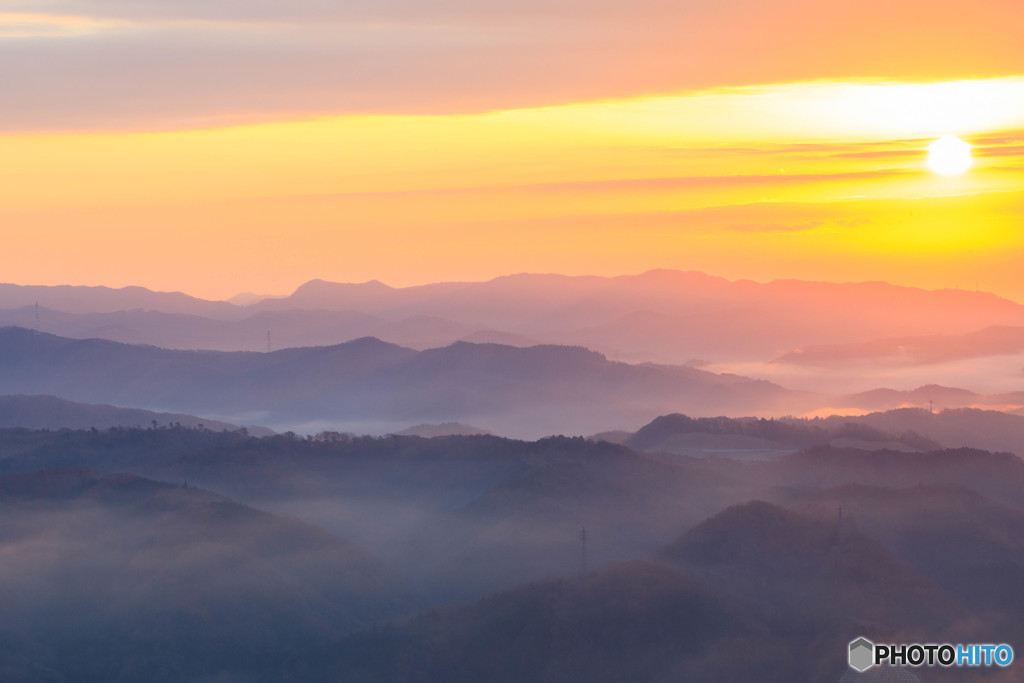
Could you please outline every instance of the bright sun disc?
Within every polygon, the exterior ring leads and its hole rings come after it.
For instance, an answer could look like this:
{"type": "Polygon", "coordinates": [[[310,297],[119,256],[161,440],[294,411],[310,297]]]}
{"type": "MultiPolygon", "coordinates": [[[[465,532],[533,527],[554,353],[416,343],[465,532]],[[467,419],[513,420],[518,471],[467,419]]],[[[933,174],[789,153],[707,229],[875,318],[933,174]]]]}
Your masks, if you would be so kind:
{"type": "Polygon", "coordinates": [[[937,173],[944,175],[958,175],[966,171],[972,166],[971,145],[956,136],[950,135],[945,135],[929,145],[927,162],[930,169],[937,173]]]}

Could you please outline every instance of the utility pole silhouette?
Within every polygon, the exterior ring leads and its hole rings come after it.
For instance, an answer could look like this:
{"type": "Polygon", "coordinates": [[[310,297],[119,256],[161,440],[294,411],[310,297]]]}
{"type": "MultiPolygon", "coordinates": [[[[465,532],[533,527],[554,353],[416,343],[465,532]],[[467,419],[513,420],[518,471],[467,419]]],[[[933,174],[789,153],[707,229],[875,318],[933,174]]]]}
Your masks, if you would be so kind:
{"type": "Polygon", "coordinates": [[[843,505],[841,501],[838,504],[835,522],[834,534],[829,537],[829,545],[833,547],[840,545],[844,542],[844,520],[843,505]]]}
{"type": "Polygon", "coordinates": [[[581,543],[581,568],[580,572],[581,576],[586,576],[588,569],[588,562],[587,547],[588,533],[585,527],[582,527],[579,536],[581,543]]]}
{"type": "Polygon", "coordinates": [[[270,330],[267,330],[266,335],[266,352],[269,353],[271,352],[271,334],[270,330]]]}

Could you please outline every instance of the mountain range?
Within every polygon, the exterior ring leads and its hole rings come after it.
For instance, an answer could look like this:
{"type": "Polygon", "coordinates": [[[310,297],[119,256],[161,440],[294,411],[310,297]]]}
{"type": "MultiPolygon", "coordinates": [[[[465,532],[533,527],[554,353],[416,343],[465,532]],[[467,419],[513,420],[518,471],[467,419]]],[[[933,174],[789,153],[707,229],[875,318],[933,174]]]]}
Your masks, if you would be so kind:
{"type": "Polygon", "coordinates": [[[536,346],[527,348],[462,342],[420,352],[368,338],[333,346],[286,349],[269,353],[171,350],[99,340],[74,340],[18,328],[1,328],[0,333],[0,384],[8,393],[49,394],[73,401],[139,407],[149,410],[198,414],[225,421],[264,424],[272,428],[311,431],[334,429],[363,432],[391,431],[422,422],[469,422],[498,433],[533,436],[562,432],[589,433],[611,424],[640,423],[671,408],[703,413],[797,412],[815,405],[808,394],[787,390],[771,383],[680,366],[632,365],[610,361],[600,354],[580,347],[536,346]]]}
{"type": "MultiPolygon", "coordinates": [[[[699,273],[655,271],[614,278],[521,274],[478,283],[444,283],[415,287],[309,282],[287,297],[216,302],[137,288],[1,287],[0,334],[0,588],[0,679],[15,681],[596,681],[849,680],[845,645],[860,635],[882,642],[1015,642],[1024,637],[1024,504],[1024,396],[1015,383],[1024,307],[985,293],[896,287],[882,283],[732,282],[699,273]],[[948,382],[947,377],[988,377],[988,384],[948,382]],[[236,426],[262,423],[281,432],[236,426]]],[[[925,671],[928,681],[953,681],[961,671],[925,671]]],[[[1014,672],[985,671],[979,680],[1014,681],[1014,672]]]]}
{"type": "Polygon", "coordinates": [[[552,344],[581,345],[625,361],[681,364],[693,359],[721,362],[747,360],[764,362],[813,345],[863,343],[873,340],[914,335],[954,335],[993,326],[1024,325],[1024,306],[990,294],[957,290],[930,291],[875,282],[841,284],[801,281],[730,281],[701,273],[662,270],[627,276],[603,277],[519,274],[481,282],[442,283],[396,289],[375,281],[355,285],[312,280],[287,297],[265,299],[245,306],[135,288],[0,286],[0,324],[35,326],[35,303],[41,306],[39,326],[44,331],[77,338],[96,337],[175,348],[234,350],[266,350],[266,332],[270,331],[272,348],[336,344],[367,335],[420,350],[461,340],[495,342],[514,345],[552,344]]]}
{"type": "MultiPolygon", "coordinates": [[[[0,551],[4,551],[0,670],[6,680],[184,680],[215,676],[248,680],[372,681],[554,680],[837,680],[845,674],[845,644],[861,634],[880,642],[933,638],[959,642],[1018,639],[1024,604],[1014,596],[1024,573],[1024,461],[1013,455],[966,449],[892,450],[814,445],[764,460],[680,456],[667,460],[617,444],[562,437],[529,442],[485,435],[358,437],[341,433],[256,435],[171,426],[42,432],[0,428],[0,551]]],[[[883,445],[903,439],[857,423],[848,430],[821,421],[709,420],[667,416],[637,434],[651,443],[673,433],[743,434],[798,439],[837,434],[883,445]]],[[[928,680],[953,681],[958,671],[930,671],[928,680]]]]}
{"type": "Polygon", "coordinates": [[[868,450],[922,451],[966,447],[995,451],[1006,451],[1024,455],[1024,417],[995,410],[965,409],[948,409],[937,412],[919,408],[899,408],[870,414],[808,419],[696,418],[678,414],[660,416],[637,431],[594,435],[595,439],[604,438],[647,453],[679,454],[697,457],[767,458],[817,446],[850,447],[868,450]]]}
{"type": "Polygon", "coordinates": [[[232,424],[263,424],[273,429],[312,432],[328,430],[383,434],[423,423],[463,422],[491,432],[533,438],[554,433],[588,434],[614,427],[641,425],[660,413],[683,412],[699,417],[824,413],[851,408],[873,411],[932,404],[945,409],[992,406],[1006,411],[1022,410],[1024,392],[988,395],[951,387],[927,386],[907,391],[885,389],[842,395],[791,390],[774,383],[726,373],[715,373],[688,365],[626,364],[581,347],[542,345],[527,347],[465,342],[419,351],[369,337],[326,347],[304,347],[268,352],[185,351],[91,339],[68,339],[21,328],[0,328],[0,384],[8,394],[50,395],[74,402],[131,407],[152,411],[203,416],[207,420],[232,424]]]}

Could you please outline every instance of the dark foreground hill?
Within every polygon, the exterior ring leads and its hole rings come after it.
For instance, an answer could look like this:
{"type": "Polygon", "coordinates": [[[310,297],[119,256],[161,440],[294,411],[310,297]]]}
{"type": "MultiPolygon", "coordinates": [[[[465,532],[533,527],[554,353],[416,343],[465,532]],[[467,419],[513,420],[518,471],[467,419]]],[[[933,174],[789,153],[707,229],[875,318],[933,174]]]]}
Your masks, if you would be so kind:
{"type": "Polygon", "coordinates": [[[969,613],[941,588],[852,527],[839,534],[836,525],[761,502],[728,508],[669,545],[655,561],[634,561],[590,573],[531,583],[483,599],[471,606],[435,609],[414,618],[345,638],[322,674],[327,679],[332,672],[353,681],[417,682],[522,681],[764,681],[769,683],[799,681],[838,681],[846,670],[846,643],[860,635],[884,639],[964,636],[969,613]]]}
{"type": "Polygon", "coordinates": [[[769,503],[757,501],[731,507],[694,528],[661,551],[660,559],[689,569],[728,591],[779,625],[807,620],[846,627],[846,623],[879,623],[897,631],[923,627],[932,631],[944,627],[950,617],[963,617],[956,603],[907,564],[893,557],[883,546],[840,518],[822,519],[802,515],[769,503]]]}
{"type": "Polygon", "coordinates": [[[1013,510],[1022,511],[1020,491],[1024,489],[1024,463],[1017,456],[966,449],[914,452],[817,447],[768,461],[686,458],[660,460],[619,445],[561,437],[527,442],[482,435],[423,438],[409,436],[359,437],[327,433],[309,439],[288,435],[259,438],[239,433],[220,433],[176,428],[64,432],[0,431],[0,472],[27,472],[56,467],[125,471],[170,482],[186,481],[261,508],[297,516],[359,544],[415,580],[436,600],[465,600],[533,579],[564,574],[579,566],[579,531],[585,526],[591,535],[590,562],[595,567],[648,555],[680,533],[727,506],[756,498],[796,505],[812,493],[850,484],[891,488],[959,485],[1013,510]]]}
{"type": "MultiPolygon", "coordinates": [[[[1024,578],[1024,463],[1014,455],[963,449],[916,452],[819,447],[765,461],[651,457],[618,444],[563,437],[524,442],[490,436],[362,437],[327,432],[308,439],[286,434],[267,436],[177,428],[0,432],[0,628],[1,680],[198,680],[355,681],[838,681],[847,642],[861,634],[884,641],[1018,642],[1024,635],[1020,583],[1024,578]],[[383,627],[376,618],[407,614],[417,600],[379,563],[342,538],[349,538],[403,575],[432,604],[450,603],[383,627]],[[239,505],[195,486],[274,511],[282,517],[239,505]],[[168,482],[94,471],[129,471],[168,482]]],[[[926,681],[953,681],[961,671],[927,671],[926,681]]],[[[1001,680],[972,670],[972,680],[1001,680]]]]}
{"type": "Polygon", "coordinates": [[[985,618],[994,633],[1016,627],[1000,622],[999,614],[1024,615],[1024,596],[1017,587],[1024,584],[1024,510],[999,503],[960,485],[920,485],[907,488],[893,488],[849,484],[835,488],[795,495],[791,500],[798,510],[835,524],[837,511],[841,506],[845,522],[880,542],[895,555],[935,582],[985,618]]]}
{"type": "Polygon", "coordinates": [[[728,479],[686,463],[663,464],[622,446],[561,437],[526,442],[481,435],[425,438],[408,436],[358,437],[326,433],[310,440],[288,435],[259,438],[237,433],[174,429],[134,429],[56,433],[0,429],[0,471],[29,472],[50,467],[103,469],[130,472],[171,482],[187,481],[256,506],[300,517],[359,544],[414,580],[435,600],[466,600],[536,578],[563,574],[579,565],[578,534],[585,525],[592,535],[591,560],[595,566],[647,555],[677,533],[681,525],[692,525],[745,493],[732,488],[728,479]]]}
{"type": "Polygon", "coordinates": [[[299,521],[271,515],[193,488],[164,484],[133,476],[74,470],[53,470],[40,473],[0,475],[0,679],[7,681],[121,681],[238,680],[288,680],[282,677],[264,678],[266,666],[285,673],[289,664],[348,632],[409,612],[418,605],[413,593],[374,558],[352,544],[299,521]]]}
{"type": "Polygon", "coordinates": [[[319,680],[331,680],[331,675],[362,683],[467,683],[479,681],[502,683],[574,681],[767,680],[758,675],[763,663],[791,672],[785,651],[772,654],[773,637],[759,624],[748,619],[724,599],[678,569],[659,563],[631,562],[582,577],[573,576],[531,583],[483,599],[472,606],[432,610],[405,622],[354,636],[340,643],[333,661],[323,662],[319,680]],[[753,661],[736,658],[732,652],[754,650],[765,658],[753,661]]]}

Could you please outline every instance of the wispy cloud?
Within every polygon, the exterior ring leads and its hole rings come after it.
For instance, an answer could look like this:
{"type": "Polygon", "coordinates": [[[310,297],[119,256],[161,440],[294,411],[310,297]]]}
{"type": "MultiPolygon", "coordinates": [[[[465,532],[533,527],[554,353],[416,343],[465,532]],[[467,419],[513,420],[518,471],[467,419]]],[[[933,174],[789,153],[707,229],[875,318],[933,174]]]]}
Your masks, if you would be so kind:
{"type": "Polygon", "coordinates": [[[891,179],[914,176],[913,172],[901,169],[880,169],[871,171],[806,174],[736,174],[721,176],[679,176],[659,178],[642,178],[590,181],[559,182],[460,187],[431,190],[401,190],[382,192],[333,193],[329,195],[315,195],[321,197],[363,197],[372,196],[389,197],[423,195],[454,195],[499,192],[506,193],[529,192],[552,194],[568,192],[590,192],[644,190],[684,190],[703,186],[784,185],[788,184],[801,185],[846,181],[891,179]]]}
{"type": "MultiPolygon", "coordinates": [[[[170,0],[17,0],[6,4],[8,15],[23,17],[1,25],[0,76],[5,85],[0,130],[22,130],[173,127],[198,121],[234,121],[356,112],[462,113],[764,84],[830,79],[935,80],[1019,73],[1004,57],[1014,51],[1021,17],[1016,1],[938,0],[923,10],[919,0],[891,0],[884,4],[886,23],[864,4],[811,3],[806,0],[697,2],[578,0],[526,3],[509,0],[370,1],[170,0]],[[91,39],[54,46],[51,37],[85,35],[91,39]],[[908,35],[900,26],[923,24],[928,28],[908,35]],[[948,50],[950,33],[956,33],[958,50],[948,50]]],[[[738,89],[754,97],[771,98],[770,93],[738,89]]],[[[890,117],[902,116],[905,108],[894,107],[890,117]]]]}
{"type": "Polygon", "coordinates": [[[1000,146],[979,147],[974,149],[972,153],[976,156],[983,157],[1016,157],[1024,155],[1024,145],[1004,145],[1000,146]]]}
{"type": "Polygon", "coordinates": [[[0,39],[23,38],[27,39],[38,38],[75,37],[95,34],[103,30],[122,26],[123,22],[86,16],[0,12],[0,39]]]}
{"type": "Polygon", "coordinates": [[[734,225],[726,226],[722,229],[737,232],[763,233],[780,232],[802,232],[812,230],[822,226],[825,222],[813,222],[793,225],[775,224],[756,224],[734,225]]]}
{"type": "Polygon", "coordinates": [[[922,151],[919,149],[897,149],[895,150],[880,150],[838,153],[834,155],[839,158],[860,159],[876,159],[905,160],[922,157],[922,151]]]}

